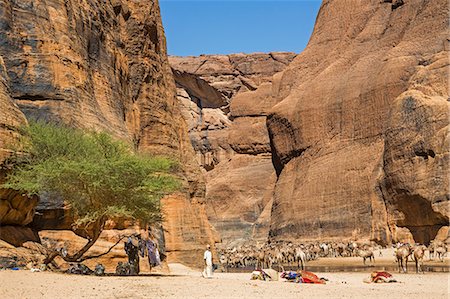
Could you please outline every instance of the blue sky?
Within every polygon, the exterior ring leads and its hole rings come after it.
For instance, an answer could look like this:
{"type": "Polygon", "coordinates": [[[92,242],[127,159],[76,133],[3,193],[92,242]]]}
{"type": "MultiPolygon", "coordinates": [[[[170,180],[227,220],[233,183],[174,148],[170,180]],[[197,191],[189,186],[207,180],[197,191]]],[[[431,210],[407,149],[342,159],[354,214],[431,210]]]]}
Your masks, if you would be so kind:
{"type": "Polygon", "coordinates": [[[313,29],[315,20],[322,0],[292,0],[288,1],[262,0],[160,0],[161,11],[168,47],[168,54],[181,56],[207,54],[224,54],[244,52],[244,53],[282,51],[301,52],[307,44],[313,29]]]}

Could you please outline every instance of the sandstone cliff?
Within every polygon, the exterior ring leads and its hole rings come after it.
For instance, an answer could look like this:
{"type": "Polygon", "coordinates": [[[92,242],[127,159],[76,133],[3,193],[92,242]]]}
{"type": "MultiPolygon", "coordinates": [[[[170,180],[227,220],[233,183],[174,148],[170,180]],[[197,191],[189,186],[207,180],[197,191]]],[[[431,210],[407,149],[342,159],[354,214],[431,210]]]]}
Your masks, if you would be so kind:
{"type": "MultiPolygon", "coordinates": [[[[184,249],[174,244],[185,243],[190,252],[199,253],[203,248],[202,244],[213,242],[211,229],[206,219],[203,203],[205,188],[187,134],[186,124],[180,115],[175,96],[175,85],[167,59],[165,39],[157,1],[110,0],[106,1],[22,1],[0,0],[0,56],[4,59],[12,98],[27,117],[61,122],[75,127],[107,131],[131,143],[141,151],[169,155],[178,159],[183,167],[183,175],[186,179],[186,192],[176,200],[176,205],[170,204],[166,216],[169,222],[176,218],[176,224],[170,224],[169,234],[177,237],[168,239],[167,250],[175,252],[184,249]],[[188,237],[178,232],[182,228],[190,233],[188,237]]],[[[11,112],[1,109],[0,116],[13,118],[17,109],[11,112]]]]}
{"type": "Polygon", "coordinates": [[[178,97],[199,162],[206,171],[208,216],[225,241],[264,240],[268,235],[270,240],[373,240],[383,243],[399,240],[413,240],[425,243],[446,233],[449,219],[449,136],[448,71],[448,7],[443,0],[430,2],[423,0],[391,1],[325,0],[322,4],[310,42],[304,52],[297,56],[285,53],[272,54],[186,57],[170,57],[178,89],[178,97]]]}
{"type": "Polygon", "coordinates": [[[270,96],[271,88],[279,83],[272,75],[286,68],[296,55],[292,53],[208,55],[197,57],[168,57],[173,69],[183,116],[188,124],[189,135],[197,155],[198,162],[204,169],[206,181],[206,197],[207,211],[209,219],[221,236],[224,243],[240,243],[250,240],[263,242],[267,239],[273,190],[276,177],[271,159],[269,137],[266,125],[266,117],[270,108],[278,101],[270,96]]]}
{"type": "Polygon", "coordinates": [[[438,230],[448,224],[449,187],[449,156],[448,49],[448,3],[444,0],[433,1],[417,0],[393,1],[326,0],[322,4],[312,37],[305,51],[298,56],[283,73],[280,87],[273,96],[283,100],[273,108],[267,122],[278,177],[274,194],[270,235],[272,239],[372,239],[387,242],[396,237],[396,226],[408,228],[416,242],[427,242],[435,237],[438,230]]]}
{"type": "MultiPolygon", "coordinates": [[[[2,165],[5,160],[10,154],[14,144],[19,136],[18,128],[26,123],[26,119],[15,104],[10,96],[6,71],[0,55],[0,165],[2,165]]],[[[17,192],[10,190],[0,189],[0,224],[5,225],[12,225],[17,224],[22,225],[26,225],[32,222],[37,202],[37,198],[28,198],[17,192]]],[[[2,167],[0,167],[0,182],[3,182],[6,169],[2,172],[2,167]]],[[[0,228],[0,236],[6,235],[5,230],[0,228]]]]}

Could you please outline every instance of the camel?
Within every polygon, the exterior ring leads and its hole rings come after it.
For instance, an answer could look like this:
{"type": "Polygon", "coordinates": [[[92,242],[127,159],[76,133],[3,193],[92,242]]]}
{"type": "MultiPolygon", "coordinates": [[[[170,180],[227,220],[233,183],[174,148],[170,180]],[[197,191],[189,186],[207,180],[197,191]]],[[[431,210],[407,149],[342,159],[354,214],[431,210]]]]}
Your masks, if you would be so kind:
{"type": "Polygon", "coordinates": [[[225,254],[221,254],[219,259],[221,266],[222,272],[228,272],[228,259],[226,255],[225,254]]]}
{"type": "Polygon", "coordinates": [[[399,272],[403,271],[404,272],[406,273],[407,272],[407,268],[408,258],[411,254],[411,249],[409,245],[410,244],[404,244],[397,248],[395,255],[396,255],[397,260],[399,268],[399,272]]]}
{"type": "Polygon", "coordinates": [[[306,264],[306,255],[304,251],[299,247],[298,246],[295,250],[295,260],[296,260],[298,264],[298,268],[301,268],[301,270],[305,270],[306,264]]]}
{"type": "Polygon", "coordinates": [[[284,260],[284,256],[282,250],[281,250],[278,248],[276,248],[275,251],[275,264],[276,262],[278,266],[280,271],[283,272],[284,272],[283,262],[284,260]]]}
{"type": "Polygon", "coordinates": [[[325,257],[329,255],[329,247],[326,243],[322,243],[321,245],[320,243],[320,247],[323,253],[324,258],[325,257]]]}
{"type": "Polygon", "coordinates": [[[338,243],[340,244],[337,244],[337,249],[336,247],[337,252],[340,257],[344,257],[344,253],[346,249],[346,245],[342,243],[338,243]]]}
{"type": "Polygon", "coordinates": [[[429,244],[428,248],[429,252],[429,260],[433,260],[434,259],[434,255],[435,245],[434,247],[433,241],[429,244]]]}
{"type": "Polygon", "coordinates": [[[418,273],[420,271],[424,272],[423,267],[423,260],[425,252],[427,249],[427,247],[423,245],[419,245],[414,248],[413,255],[415,263],[416,269],[416,273],[418,273]]]}
{"type": "Polygon", "coordinates": [[[368,249],[361,249],[359,250],[358,251],[358,255],[363,258],[363,264],[366,265],[366,259],[369,259],[370,262],[372,262],[372,265],[375,261],[374,254],[372,250],[368,249]]]}
{"type": "Polygon", "coordinates": [[[435,253],[437,256],[439,261],[443,262],[444,261],[444,257],[447,251],[445,247],[443,246],[437,246],[439,247],[435,248],[435,253]]]}

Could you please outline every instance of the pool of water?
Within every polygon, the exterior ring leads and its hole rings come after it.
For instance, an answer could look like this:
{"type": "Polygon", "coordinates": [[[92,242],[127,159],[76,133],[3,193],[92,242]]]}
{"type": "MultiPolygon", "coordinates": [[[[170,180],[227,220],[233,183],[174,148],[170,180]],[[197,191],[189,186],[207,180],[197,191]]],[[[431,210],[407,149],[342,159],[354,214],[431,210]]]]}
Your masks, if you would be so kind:
{"type": "MultiPolygon", "coordinates": [[[[306,270],[314,272],[326,273],[329,272],[371,272],[377,270],[382,270],[390,272],[398,272],[398,266],[393,265],[391,266],[378,266],[373,266],[307,266],[306,270]]],[[[423,268],[425,272],[450,273],[450,265],[429,265],[431,266],[424,265],[423,268]]],[[[234,273],[247,273],[252,271],[255,269],[252,267],[246,267],[242,268],[229,268],[227,272],[234,273]]],[[[412,265],[408,265],[408,272],[412,273],[416,271],[414,264],[412,265]]],[[[289,271],[295,271],[298,269],[295,267],[284,267],[284,270],[289,271]]],[[[280,270],[276,265],[274,268],[276,270],[280,270]]],[[[219,273],[222,269],[218,269],[219,273]]]]}

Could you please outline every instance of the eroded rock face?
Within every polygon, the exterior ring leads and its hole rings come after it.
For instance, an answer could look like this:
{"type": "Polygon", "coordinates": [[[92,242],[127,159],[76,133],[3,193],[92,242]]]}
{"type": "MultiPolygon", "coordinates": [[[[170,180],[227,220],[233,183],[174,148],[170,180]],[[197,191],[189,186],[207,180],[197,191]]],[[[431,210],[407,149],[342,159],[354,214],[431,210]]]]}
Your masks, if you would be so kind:
{"type": "MultiPolygon", "coordinates": [[[[5,182],[6,168],[3,164],[5,160],[11,153],[15,143],[19,137],[19,128],[27,123],[25,117],[13,101],[10,95],[8,80],[2,57],[0,55],[0,183],[5,182]]],[[[0,189],[0,225],[26,225],[32,222],[37,202],[37,198],[29,198],[14,190],[0,189]]],[[[9,240],[16,241],[10,237],[15,234],[9,234],[9,240]]]]}
{"type": "Polygon", "coordinates": [[[433,239],[440,227],[448,223],[448,155],[448,73],[448,4],[443,0],[430,2],[422,0],[384,1],[331,0],[323,1],[309,45],[289,66],[283,73],[280,87],[274,96],[283,100],[272,109],[267,122],[278,178],[275,189],[270,232],[272,239],[371,239],[389,243],[397,226],[409,228],[416,241],[425,242],[433,239]]]}
{"type": "Polygon", "coordinates": [[[273,190],[276,177],[271,158],[269,137],[266,125],[266,117],[270,109],[279,101],[272,96],[272,89],[279,86],[279,78],[272,75],[284,69],[296,55],[292,53],[270,53],[264,54],[206,55],[198,57],[169,57],[177,85],[178,99],[182,105],[182,114],[188,124],[189,135],[197,156],[198,161],[205,171],[206,185],[206,201],[208,218],[220,234],[223,242],[228,245],[243,243],[249,240],[265,242],[268,234],[273,190]]]}
{"type": "MultiPolygon", "coordinates": [[[[108,1],[22,1],[0,0],[0,56],[4,57],[11,96],[27,117],[61,122],[75,127],[107,131],[131,143],[140,151],[172,156],[179,160],[183,168],[186,191],[184,195],[188,206],[192,205],[200,215],[205,215],[202,199],[205,195],[205,186],[187,134],[186,124],[180,114],[175,95],[175,85],[167,59],[165,39],[157,1],[112,0],[108,1]]],[[[199,260],[205,243],[214,243],[202,233],[211,230],[207,222],[202,222],[201,226],[188,226],[184,228],[192,233],[188,241],[179,233],[180,242],[186,242],[191,248],[196,248],[199,260]]],[[[186,205],[171,210],[177,215],[167,215],[167,219],[184,215],[186,205]]],[[[12,118],[17,109],[5,115],[12,118]]],[[[168,242],[168,250],[173,246],[168,242]]]]}
{"type": "Polygon", "coordinates": [[[427,243],[434,238],[442,227],[448,225],[450,213],[449,193],[447,188],[449,184],[449,147],[450,143],[449,128],[449,106],[446,98],[438,94],[429,97],[419,90],[409,90],[398,97],[393,106],[389,120],[389,126],[386,132],[384,161],[385,179],[385,188],[384,193],[391,211],[391,218],[400,226],[408,228],[411,232],[416,242],[427,243]]]}

